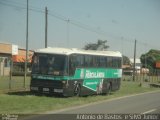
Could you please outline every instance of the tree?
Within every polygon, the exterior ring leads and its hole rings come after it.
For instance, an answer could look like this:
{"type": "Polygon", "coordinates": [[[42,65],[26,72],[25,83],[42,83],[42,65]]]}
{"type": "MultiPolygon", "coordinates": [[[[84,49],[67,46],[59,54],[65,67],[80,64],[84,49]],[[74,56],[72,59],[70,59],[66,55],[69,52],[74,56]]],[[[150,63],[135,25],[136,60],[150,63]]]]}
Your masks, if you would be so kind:
{"type": "Polygon", "coordinates": [[[98,40],[97,43],[90,43],[86,45],[85,45],[84,49],[87,50],[105,50],[109,48],[109,47],[107,44],[106,46],[107,40],[98,40]]]}
{"type": "Polygon", "coordinates": [[[150,71],[151,72],[153,73],[155,68],[155,65],[156,61],[160,61],[160,50],[158,50],[150,49],[152,50],[148,50],[150,51],[145,54],[142,54],[140,58],[141,59],[142,67],[148,68],[150,71]]]}
{"type": "Polygon", "coordinates": [[[130,65],[130,61],[128,57],[123,55],[122,58],[123,56],[123,65],[130,65]]]}

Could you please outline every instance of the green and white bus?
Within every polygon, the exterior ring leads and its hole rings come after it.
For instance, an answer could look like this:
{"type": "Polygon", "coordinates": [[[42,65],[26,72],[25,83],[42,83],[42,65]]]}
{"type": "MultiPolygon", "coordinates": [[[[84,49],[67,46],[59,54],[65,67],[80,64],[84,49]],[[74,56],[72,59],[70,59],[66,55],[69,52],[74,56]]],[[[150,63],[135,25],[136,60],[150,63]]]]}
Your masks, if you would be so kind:
{"type": "Polygon", "coordinates": [[[32,62],[32,69],[30,89],[33,92],[45,93],[54,94],[60,94],[64,96],[75,96],[73,95],[80,96],[96,94],[106,94],[110,92],[110,91],[117,90],[120,88],[121,79],[122,75],[122,70],[121,66],[122,60],[122,56],[120,52],[108,51],[100,51],[86,50],[63,48],[53,48],[47,47],[49,48],[40,49],[35,51],[32,62]]]}

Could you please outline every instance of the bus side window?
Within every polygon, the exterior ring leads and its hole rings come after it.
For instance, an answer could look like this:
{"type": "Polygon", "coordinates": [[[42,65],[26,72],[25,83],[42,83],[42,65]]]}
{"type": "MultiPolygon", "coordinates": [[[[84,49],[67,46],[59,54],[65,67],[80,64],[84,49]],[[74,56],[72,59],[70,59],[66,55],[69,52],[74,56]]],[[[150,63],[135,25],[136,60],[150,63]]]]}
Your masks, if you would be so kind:
{"type": "Polygon", "coordinates": [[[117,57],[116,57],[114,58],[113,59],[113,67],[116,68],[121,68],[121,59],[117,57]]]}
{"type": "Polygon", "coordinates": [[[93,56],[93,67],[99,67],[99,63],[100,65],[99,60],[99,56],[93,56]]]}
{"type": "Polygon", "coordinates": [[[77,67],[81,67],[81,62],[80,58],[81,60],[80,55],[74,54],[70,56],[69,63],[70,75],[74,75],[75,71],[77,67]]]}
{"type": "Polygon", "coordinates": [[[121,68],[122,64],[122,62],[121,58],[118,58],[118,68],[121,68]]]}
{"type": "Polygon", "coordinates": [[[112,60],[112,64],[113,68],[116,68],[117,66],[117,59],[113,57],[112,60]]]}
{"type": "Polygon", "coordinates": [[[107,62],[107,58],[102,56],[100,56],[99,61],[99,65],[100,67],[104,67],[105,69],[107,62]]]}
{"type": "Polygon", "coordinates": [[[88,67],[88,57],[89,56],[85,55],[85,60],[84,64],[86,65],[83,66],[88,67]]]}
{"type": "Polygon", "coordinates": [[[84,56],[82,55],[77,55],[76,58],[77,63],[76,67],[79,68],[84,67],[84,56]]]}
{"type": "Polygon", "coordinates": [[[93,67],[93,57],[89,55],[85,55],[85,67],[93,67]]]}
{"type": "Polygon", "coordinates": [[[113,66],[112,61],[112,57],[108,57],[107,60],[107,67],[112,68],[113,66]]]}

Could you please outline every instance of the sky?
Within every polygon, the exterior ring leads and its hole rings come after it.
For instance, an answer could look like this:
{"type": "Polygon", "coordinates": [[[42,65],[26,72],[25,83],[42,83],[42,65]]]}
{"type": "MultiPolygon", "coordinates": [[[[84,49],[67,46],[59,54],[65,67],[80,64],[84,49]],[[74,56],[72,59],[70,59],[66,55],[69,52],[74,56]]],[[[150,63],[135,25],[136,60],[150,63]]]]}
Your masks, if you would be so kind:
{"type": "MultiPolygon", "coordinates": [[[[155,49],[160,50],[160,45],[159,47],[160,39],[160,0],[29,0],[29,22],[28,29],[29,33],[28,44],[29,49],[33,50],[45,47],[45,6],[48,10],[48,46],[51,47],[82,48],[87,44],[92,43],[96,43],[98,39],[103,40],[107,40],[107,45],[110,46],[108,50],[119,51],[124,55],[133,58],[134,54],[134,48],[135,40],[137,41],[136,48],[136,57],[139,58],[143,54],[147,52],[151,49],[155,49]]],[[[27,0],[0,0],[0,42],[15,44],[24,49],[26,45],[26,26],[27,0]]]]}

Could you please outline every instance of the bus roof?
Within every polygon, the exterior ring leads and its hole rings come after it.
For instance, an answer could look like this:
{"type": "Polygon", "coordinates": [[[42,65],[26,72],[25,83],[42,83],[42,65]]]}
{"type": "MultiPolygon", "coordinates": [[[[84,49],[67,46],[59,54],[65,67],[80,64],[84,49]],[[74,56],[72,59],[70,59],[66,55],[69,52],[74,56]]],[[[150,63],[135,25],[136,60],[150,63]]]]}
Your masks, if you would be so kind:
{"type": "Polygon", "coordinates": [[[81,54],[90,55],[94,55],[109,56],[122,57],[122,54],[118,51],[102,51],[90,50],[86,50],[74,48],[61,48],[53,47],[55,48],[49,47],[47,48],[39,49],[35,50],[35,53],[40,53],[55,54],[67,55],[76,54],[81,54]]]}

